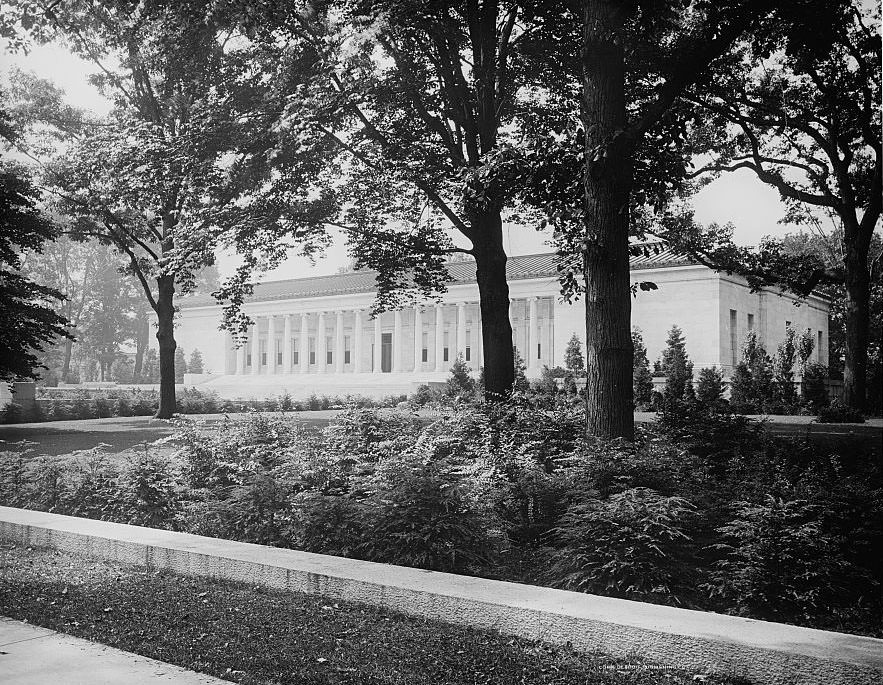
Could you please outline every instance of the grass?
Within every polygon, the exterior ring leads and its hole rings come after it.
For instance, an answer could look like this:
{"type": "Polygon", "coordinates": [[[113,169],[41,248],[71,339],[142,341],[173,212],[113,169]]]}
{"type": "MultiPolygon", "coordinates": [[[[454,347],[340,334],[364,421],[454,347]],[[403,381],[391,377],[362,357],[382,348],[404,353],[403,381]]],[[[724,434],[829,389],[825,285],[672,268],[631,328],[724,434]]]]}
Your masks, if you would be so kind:
{"type": "MultiPolygon", "coordinates": [[[[50,550],[40,550],[5,544],[0,550],[0,614],[229,680],[250,685],[305,684],[395,684],[430,683],[434,685],[673,684],[693,682],[693,673],[654,669],[638,660],[626,662],[483,631],[435,622],[362,605],[336,602],[318,597],[224,581],[187,577],[101,561],[50,550]]],[[[734,684],[742,681],[712,677],[701,682],[734,684]]]]}

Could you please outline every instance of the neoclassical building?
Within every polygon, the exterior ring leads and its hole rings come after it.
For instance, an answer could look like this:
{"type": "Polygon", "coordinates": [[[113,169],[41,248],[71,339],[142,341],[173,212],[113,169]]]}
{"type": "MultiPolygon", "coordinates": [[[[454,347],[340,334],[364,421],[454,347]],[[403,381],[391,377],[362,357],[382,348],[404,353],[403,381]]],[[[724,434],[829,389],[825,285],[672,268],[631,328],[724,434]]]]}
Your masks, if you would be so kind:
{"type": "MultiPolygon", "coordinates": [[[[474,262],[450,263],[451,282],[438,303],[433,301],[372,317],[369,311],[375,296],[375,272],[363,271],[267,282],[258,285],[244,309],[254,321],[245,344],[237,348],[229,334],[219,330],[221,308],[208,296],[182,297],[176,339],[188,356],[195,348],[202,352],[206,374],[188,376],[185,382],[215,390],[224,397],[272,396],[287,390],[295,397],[317,394],[359,394],[375,396],[412,391],[417,384],[445,380],[458,354],[476,371],[482,366],[482,338],[474,262]]],[[[799,331],[809,328],[816,342],[815,356],[827,360],[828,300],[814,295],[803,301],[773,289],[752,293],[742,278],[715,272],[666,249],[631,258],[632,281],[653,281],[658,289],[638,292],[632,303],[632,324],[640,328],[651,361],[661,356],[669,329],[676,323],[685,333],[687,349],[696,370],[715,365],[728,375],[737,361],[746,332],[755,329],[771,354],[784,336],[786,323],[799,331]]],[[[554,253],[509,258],[508,271],[513,342],[526,363],[528,376],[538,376],[543,366],[563,366],[566,343],[575,334],[584,340],[584,309],[581,302],[566,304],[560,298],[554,253]]]]}

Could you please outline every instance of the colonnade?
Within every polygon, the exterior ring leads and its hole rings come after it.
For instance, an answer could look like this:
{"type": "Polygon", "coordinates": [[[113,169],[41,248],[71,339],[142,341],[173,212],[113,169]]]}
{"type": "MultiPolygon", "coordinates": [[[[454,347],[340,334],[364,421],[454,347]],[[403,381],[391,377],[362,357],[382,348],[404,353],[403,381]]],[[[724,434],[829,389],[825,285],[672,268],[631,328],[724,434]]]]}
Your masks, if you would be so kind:
{"type": "MultiPolygon", "coordinates": [[[[482,335],[478,302],[463,302],[412,307],[372,316],[365,308],[323,309],[293,313],[250,313],[253,323],[245,342],[236,348],[229,336],[225,337],[226,350],[234,358],[233,372],[238,375],[268,374],[385,373],[447,371],[459,355],[467,365],[476,370],[482,366],[482,335]]],[[[514,320],[516,311],[522,315],[519,320],[520,335],[513,334],[513,343],[518,345],[529,368],[536,367],[551,352],[551,340],[545,350],[542,340],[545,335],[551,337],[551,305],[544,320],[538,316],[538,297],[533,297],[510,302],[510,317],[514,320]]]]}

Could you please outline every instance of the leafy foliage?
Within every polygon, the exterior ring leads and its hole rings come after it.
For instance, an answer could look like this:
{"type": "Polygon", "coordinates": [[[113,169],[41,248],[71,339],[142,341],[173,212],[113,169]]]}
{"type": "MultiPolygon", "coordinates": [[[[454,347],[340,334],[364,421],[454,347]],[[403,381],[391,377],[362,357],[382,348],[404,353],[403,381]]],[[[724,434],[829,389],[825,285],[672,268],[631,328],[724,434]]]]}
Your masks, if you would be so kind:
{"type": "MultiPolygon", "coordinates": [[[[51,288],[31,281],[19,272],[22,266],[20,251],[25,250],[39,251],[45,241],[54,239],[56,229],[37,207],[38,191],[21,169],[11,168],[5,164],[0,170],[0,320],[4,321],[0,335],[0,382],[35,376],[35,370],[40,364],[38,352],[58,339],[69,337],[66,320],[55,311],[57,301],[63,298],[62,294],[51,288]]],[[[5,124],[6,114],[0,110],[0,124],[5,124]]]]}
{"type": "Polygon", "coordinates": [[[635,405],[639,410],[648,410],[652,402],[653,380],[645,345],[639,328],[635,327],[632,330],[632,342],[634,351],[633,358],[633,393],[635,405]]]}

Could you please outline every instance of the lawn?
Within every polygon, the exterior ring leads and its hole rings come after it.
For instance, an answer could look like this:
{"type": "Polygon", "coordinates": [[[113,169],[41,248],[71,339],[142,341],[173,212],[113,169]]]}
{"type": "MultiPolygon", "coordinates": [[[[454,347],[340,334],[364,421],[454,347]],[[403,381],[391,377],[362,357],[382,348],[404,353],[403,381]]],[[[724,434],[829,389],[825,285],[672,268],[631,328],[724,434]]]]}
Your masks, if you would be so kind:
{"type": "MultiPolygon", "coordinates": [[[[0,614],[237,682],[251,684],[397,684],[430,683],[434,685],[594,684],[664,684],[691,683],[695,674],[665,669],[638,660],[626,663],[597,655],[587,655],[496,633],[449,625],[357,604],[334,602],[319,597],[224,581],[186,577],[85,558],[56,551],[31,549],[5,544],[0,551],[0,614]]],[[[710,677],[702,682],[735,684],[746,681],[710,677]]]]}

